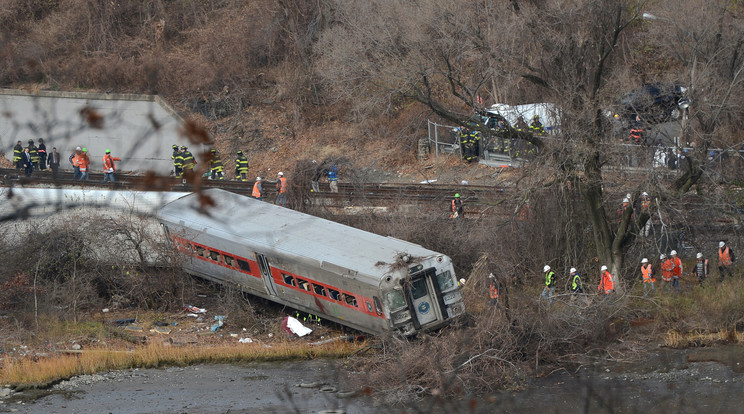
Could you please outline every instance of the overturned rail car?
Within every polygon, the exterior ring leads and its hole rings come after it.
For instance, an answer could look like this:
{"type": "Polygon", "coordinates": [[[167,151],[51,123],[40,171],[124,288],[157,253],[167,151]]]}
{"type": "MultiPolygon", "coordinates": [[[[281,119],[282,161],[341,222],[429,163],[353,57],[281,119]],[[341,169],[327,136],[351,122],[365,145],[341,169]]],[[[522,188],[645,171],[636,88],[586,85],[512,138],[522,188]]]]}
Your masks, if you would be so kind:
{"type": "Polygon", "coordinates": [[[203,207],[199,194],[187,195],[165,205],[159,210],[158,218],[167,237],[184,256],[184,268],[188,273],[224,284],[233,284],[248,293],[372,334],[397,333],[409,336],[419,332],[441,328],[466,311],[451,261],[448,256],[396,238],[382,236],[219,189],[203,191],[216,205],[203,207]]]}

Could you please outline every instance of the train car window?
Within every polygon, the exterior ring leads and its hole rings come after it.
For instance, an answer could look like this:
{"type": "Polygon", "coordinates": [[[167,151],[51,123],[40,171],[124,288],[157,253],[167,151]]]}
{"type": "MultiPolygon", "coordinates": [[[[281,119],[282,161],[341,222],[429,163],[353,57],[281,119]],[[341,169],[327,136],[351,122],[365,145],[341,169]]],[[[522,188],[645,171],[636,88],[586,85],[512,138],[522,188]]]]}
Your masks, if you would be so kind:
{"type": "Polygon", "coordinates": [[[239,259],[237,259],[239,269],[248,273],[252,273],[251,267],[249,262],[239,259]]]}
{"type": "Polygon", "coordinates": [[[223,256],[225,264],[231,267],[235,267],[235,260],[232,256],[224,255],[223,256]]]}
{"type": "Polygon", "coordinates": [[[357,302],[355,297],[351,295],[345,294],[344,293],[344,298],[346,303],[354,307],[357,307],[357,302]]]}
{"type": "Polygon", "coordinates": [[[414,300],[418,299],[424,296],[428,293],[426,285],[426,281],[424,278],[420,278],[412,283],[411,288],[411,293],[414,300]]]}
{"type": "Polygon", "coordinates": [[[293,276],[282,273],[282,276],[285,284],[292,286],[296,286],[295,280],[294,280],[293,276]]]}
{"type": "Polygon", "coordinates": [[[437,280],[441,291],[446,291],[454,287],[454,281],[449,270],[437,274],[437,280]]]}
{"type": "Polygon", "coordinates": [[[410,268],[409,269],[409,274],[413,274],[418,272],[422,270],[423,269],[423,265],[422,264],[418,264],[418,265],[413,266],[410,268]]]}
{"type": "Polygon", "coordinates": [[[373,297],[375,308],[375,310],[378,316],[383,314],[382,305],[380,299],[376,296],[373,297]]]}
{"type": "Polygon", "coordinates": [[[334,300],[337,301],[341,301],[341,296],[340,292],[334,289],[328,288],[329,297],[334,300]]]}
{"type": "Polygon", "coordinates": [[[220,255],[218,252],[212,251],[210,249],[209,254],[210,258],[215,261],[220,261],[220,255]]]}
{"type": "Polygon", "coordinates": [[[407,305],[405,298],[402,291],[398,290],[394,290],[386,294],[386,298],[390,309],[392,311],[400,309],[406,307],[407,305]]]}
{"type": "Polygon", "coordinates": [[[204,247],[199,246],[195,246],[195,250],[197,255],[204,257],[207,257],[206,250],[204,247]]]}
{"type": "Polygon", "coordinates": [[[316,295],[326,296],[326,292],[324,287],[322,286],[313,284],[313,289],[316,295]]]}
{"type": "Polygon", "coordinates": [[[307,291],[310,291],[310,283],[305,280],[297,278],[297,283],[300,288],[307,291]]]}

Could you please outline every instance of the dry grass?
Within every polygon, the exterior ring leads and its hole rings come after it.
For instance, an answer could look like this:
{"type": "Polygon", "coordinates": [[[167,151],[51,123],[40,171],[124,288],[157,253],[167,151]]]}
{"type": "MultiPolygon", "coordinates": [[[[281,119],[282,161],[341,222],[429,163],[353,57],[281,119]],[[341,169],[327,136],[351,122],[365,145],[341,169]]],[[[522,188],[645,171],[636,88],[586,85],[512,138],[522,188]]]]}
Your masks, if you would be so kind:
{"type": "Polygon", "coordinates": [[[126,351],[110,349],[93,349],[74,354],[61,354],[39,359],[24,358],[16,359],[5,359],[0,370],[0,383],[22,388],[29,387],[44,387],[63,379],[77,375],[132,368],[155,368],[167,366],[183,366],[202,363],[237,363],[261,361],[296,360],[319,358],[338,358],[347,356],[367,345],[366,343],[352,343],[340,340],[332,343],[315,346],[309,344],[288,341],[265,344],[258,343],[221,345],[212,347],[199,347],[195,346],[177,347],[166,344],[153,344],[126,351]]]}
{"type": "Polygon", "coordinates": [[[735,330],[707,332],[698,331],[688,332],[680,332],[675,330],[669,331],[664,336],[664,346],[672,348],[682,348],[706,346],[710,346],[728,343],[735,343],[739,344],[744,343],[744,332],[738,332],[735,330]]]}

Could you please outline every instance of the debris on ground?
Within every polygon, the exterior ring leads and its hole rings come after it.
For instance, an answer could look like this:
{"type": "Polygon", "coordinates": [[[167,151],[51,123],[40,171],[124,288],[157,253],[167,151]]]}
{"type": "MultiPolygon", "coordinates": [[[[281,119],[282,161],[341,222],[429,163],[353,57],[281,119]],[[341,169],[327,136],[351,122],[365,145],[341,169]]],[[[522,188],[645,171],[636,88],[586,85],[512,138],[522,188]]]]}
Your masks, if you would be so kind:
{"type": "Polygon", "coordinates": [[[211,326],[210,331],[215,332],[220,329],[221,329],[224,324],[224,320],[226,317],[222,315],[218,315],[220,316],[215,316],[214,318],[217,322],[211,326]]]}
{"type": "Polygon", "coordinates": [[[163,334],[169,334],[171,333],[171,329],[165,327],[159,326],[155,326],[154,328],[150,329],[150,332],[154,333],[163,334]]]}
{"type": "Polygon", "coordinates": [[[239,343],[253,343],[253,340],[250,338],[240,338],[239,341],[239,343]]]}
{"type": "Polygon", "coordinates": [[[184,307],[187,312],[195,314],[205,313],[208,311],[207,310],[203,308],[199,308],[195,306],[191,305],[185,305],[185,307],[184,307]]]}
{"type": "Polygon", "coordinates": [[[282,330],[286,331],[299,337],[302,337],[311,333],[312,329],[306,327],[294,317],[288,316],[283,319],[281,327],[282,327],[282,330]]]}

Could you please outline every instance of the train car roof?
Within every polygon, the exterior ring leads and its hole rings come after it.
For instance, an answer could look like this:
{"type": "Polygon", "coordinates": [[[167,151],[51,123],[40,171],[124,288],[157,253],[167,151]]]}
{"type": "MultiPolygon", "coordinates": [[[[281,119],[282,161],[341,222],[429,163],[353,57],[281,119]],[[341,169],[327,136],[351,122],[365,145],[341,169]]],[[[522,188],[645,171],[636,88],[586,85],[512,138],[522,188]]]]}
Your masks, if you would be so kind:
{"type": "Polygon", "coordinates": [[[202,192],[214,201],[215,206],[205,206],[206,213],[200,211],[200,196],[195,193],[182,197],[163,206],[158,215],[161,219],[182,225],[195,230],[222,236],[238,242],[242,240],[252,244],[266,245],[270,250],[279,250],[313,260],[317,260],[320,267],[336,273],[360,279],[367,278],[377,286],[381,278],[395,267],[401,254],[406,254],[412,257],[427,257],[440,254],[422,246],[391,237],[386,237],[244,196],[219,189],[209,189],[202,192]]]}

